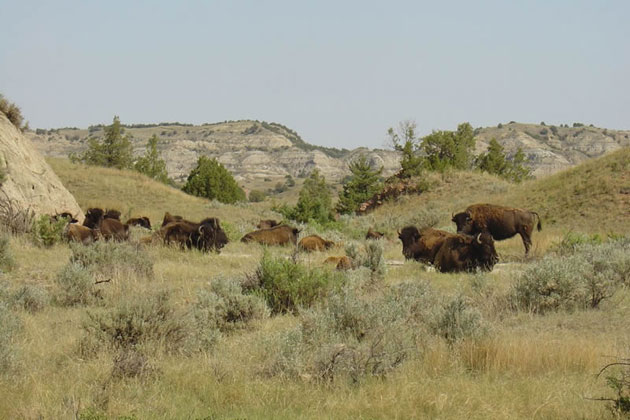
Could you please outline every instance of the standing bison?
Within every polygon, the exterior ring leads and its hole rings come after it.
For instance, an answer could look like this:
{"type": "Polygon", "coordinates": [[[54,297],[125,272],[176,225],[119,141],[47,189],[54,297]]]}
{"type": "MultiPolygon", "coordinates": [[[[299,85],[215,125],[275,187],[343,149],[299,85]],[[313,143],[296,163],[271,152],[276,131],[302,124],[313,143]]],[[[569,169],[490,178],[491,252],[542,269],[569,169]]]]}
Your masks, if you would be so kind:
{"type": "Polygon", "coordinates": [[[300,231],[296,228],[286,225],[280,225],[267,229],[262,229],[248,233],[241,239],[241,242],[257,242],[264,245],[284,245],[290,243],[294,245],[297,243],[297,238],[300,231]]]}
{"type": "Polygon", "coordinates": [[[532,244],[531,237],[535,225],[537,220],[537,230],[541,230],[541,221],[539,216],[536,212],[520,209],[489,204],[475,204],[466,208],[464,212],[453,215],[452,220],[457,226],[457,232],[465,234],[473,235],[484,232],[490,233],[495,240],[501,240],[510,238],[518,234],[521,236],[525,249],[525,254],[528,254],[532,244]]]}

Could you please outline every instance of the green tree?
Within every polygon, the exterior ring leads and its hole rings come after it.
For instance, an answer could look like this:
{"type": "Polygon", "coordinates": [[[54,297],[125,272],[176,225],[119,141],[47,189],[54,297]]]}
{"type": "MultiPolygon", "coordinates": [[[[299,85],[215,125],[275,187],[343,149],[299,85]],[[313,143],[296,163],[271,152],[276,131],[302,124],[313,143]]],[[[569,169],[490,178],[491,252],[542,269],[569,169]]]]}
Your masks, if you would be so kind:
{"type": "Polygon", "coordinates": [[[435,131],[431,134],[423,138],[420,148],[425,153],[425,166],[431,170],[443,171],[448,168],[464,170],[471,169],[474,162],[472,151],[473,152],[475,145],[474,133],[472,127],[469,123],[459,124],[456,131],[435,131]]]}
{"type": "Polygon", "coordinates": [[[134,165],[135,170],[149,177],[166,184],[170,183],[170,182],[166,168],[166,163],[161,157],[159,152],[157,149],[157,145],[160,139],[154,134],[148,141],[145,155],[137,160],[134,165]]]}
{"type": "Polygon", "coordinates": [[[491,138],[487,152],[479,155],[476,160],[476,164],[477,168],[488,173],[501,175],[504,174],[507,169],[508,165],[504,151],[504,149],[495,138],[491,138]]]}
{"type": "Polygon", "coordinates": [[[205,156],[201,156],[198,160],[196,167],[191,171],[182,190],[193,195],[217,200],[224,203],[234,203],[238,201],[244,201],[246,198],[245,193],[238,185],[229,171],[215,159],[211,159],[205,156]]]}
{"type": "Polygon", "coordinates": [[[503,148],[494,137],[490,142],[487,152],[478,156],[476,160],[476,165],[478,169],[489,173],[498,175],[503,178],[515,182],[520,182],[531,177],[531,169],[525,166],[525,155],[520,147],[514,156],[509,160],[503,148]]]}
{"type": "Polygon", "coordinates": [[[330,190],[326,182],[325,177],[321,175],[318,169],[314,169],[305,180],[299,195],[298,201],[295,207],[283,206],[277,209],[280,212],[287,218],[306,223],[310,221],[315,221],[323,224],[333,220],[332,205],[332,198],[330,190]]]}
{"type": "Polygon", "coordinates": [[[119,117],[115,115],[112,125],[105,127],[104,132],[104,138],[101,142],[96,138],[92,137],[88,139],[88,149],[83,154],[79,155],[71,154],[69,158],[73,161],[79,161],[91,165],[110,167],[114,167],[120,169],[128,169],[132,167],[132,153],[131,136],[127,135],[123,136],[124,130],[120,123],[119,117]]]}
{"type": "Polygon", "coordinates": [[[361,155],[357,158],[349,163],[349,167],[351,175],[343,186],[343,190],[339,196],[339,201],[336,207],[337,211],[343,214],[348,214],[357,210],[360,204],[366,201],[382,189],[382,185],[380,178],[383,168],[373,169],[365,155],[361,155]]]}
{"type": "Polygon", "coordinates": [[[266,196],[264,192],[259,190],[252,190],[249,192],[249,196],[248,198],[250,202],[261,202],[265,200],[266,196]]]}
{"type": "Polygon", "coordinates": [[[395,150],[400,151],[402,155],[401,160],[401,168],[399,175],[402,179],[420,175],[422,171],[423,161],[423,157],[418,153],[419,147],[419,139],[416,135],[416,122],[409,120],[400,122],[397,131],[390,127],[387,133],[390,139],[391,144],[395,150]]]}

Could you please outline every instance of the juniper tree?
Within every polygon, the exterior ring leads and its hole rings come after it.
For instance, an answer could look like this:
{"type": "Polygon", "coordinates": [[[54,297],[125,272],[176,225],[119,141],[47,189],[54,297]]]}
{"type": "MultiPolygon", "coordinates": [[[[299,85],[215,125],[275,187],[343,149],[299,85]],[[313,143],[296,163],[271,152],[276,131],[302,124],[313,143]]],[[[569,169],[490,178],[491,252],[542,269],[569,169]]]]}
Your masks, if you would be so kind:
{"type": "Polygon", "coordinates": [[[238,185],[230,172],[220,163],[215,159],[211,159],[205,156],[201,156],[198,160],[196,167],[191,171],[183,188],[183,191],[193,195],[217,200],[224,203],[234,203],[238,201],[245,201],[246,197],[244,192],[238,185]]]}
{"type": "Polygon", "coordinates": [[[360,204],[364,202],[381,190],[382,186],[380,178],[383,168],[373,169],[365,155],[361,155],[349,163],[349,168],[351,172],[351,177],[343,184],[343,190],[340,194],[336,208],[339,213],[346,214],[351,213],[357,210],[360,204]]]}

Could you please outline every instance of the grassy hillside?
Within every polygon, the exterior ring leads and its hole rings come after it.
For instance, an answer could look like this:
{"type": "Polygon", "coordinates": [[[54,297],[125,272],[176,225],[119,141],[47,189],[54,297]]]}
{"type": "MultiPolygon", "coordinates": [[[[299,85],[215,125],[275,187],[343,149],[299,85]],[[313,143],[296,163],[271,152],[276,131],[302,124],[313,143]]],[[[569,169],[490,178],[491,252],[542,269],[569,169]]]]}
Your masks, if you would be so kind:
{"type": "MultiPolygon", "coordinates": [[[[199,320],[241,303],[245,296],[235,292],[232,302],[218,301],[209,289],[224,282],[251,279],[265,251],[261,246],[231,241],[220,254],[204,254],[156,245],[125,245],[110,266],[101,267],[88,279],[89,299],[62,305],[63,293],[75,293],[81,278],[65,283],[71,251],[66,243],[40,249],[26,236],[11,237],[9,246],[17,266],[0,277],[0,365],[10,359],[10,369],[0,371],[0,418],[161,419],[297,419],[397,418],[488,419],[600,419],[611,415],[604,404],[583,397],[614,396],[603,379],[593,377],[614,356],[628,357],[630,303],[629,278],[595,309],[568,306],[542,313],[516,305],[513,290],[526,271],[557,277],[556,264],[563,270],[571,269],[558,257],[550,269],[543,258],[568,229],[606,232],[616,218],[615,232],[630,232],[622,201],[628,178],[628,151],[611,154],[565,178],[565,174],[516,186],[486,174],[456,172],[430,178],[430,192],[390,202],[365,217],[342,217],[339,230],[322,232],[322,236],[367,252],[360,238],[370,224],[387,232],[389,238],[381,243],[387,264],[384,277],[374,279],[366,267],[337,278],[352,293],[341,296],[338,287],[320,298],[321,305],[333,302],[327,309],[338,316],[333,324],[354,327],[359,338],[348,342],[342,329],[329,336],[320,335],[328,313],[316,305],[308,311],[270,316],[268,312],[242,326],[206,338],[217,340],[202,351],[193,351],[175,339],[205,331],[199,320]],[[520,238],[500,242],[501,263],[490,273],[440,274],[412,261],[403,262],[396,230],[406,224],[432,224],[452,230],[451,213],[475,202],[495,202],[531,208],[543,214],[543,232],[535,232],[533,258],[523,259],[520,238]],[[153,334],[168,331],[125,352],[104,342],[92,327],[101,319],[115,324],[117,315],[124,317],[135,303],[145,315],[157,306],[156,316],[124,325],[153,334]],[[609,194],[593,193],[575,178],[590,171],[586,184],[600,185],[609,194]],[[394,369],[381,371],[376,361],[392,356],[394,369]],[[597,204],[604,202],[610,214],[598,218],[597,204]],[[566,196],[580,204],[569,210],[560,199],[566,196]],[[411,308],[410,316],[391,322],[403,308],[411,308]],[[375,374],[352,375],[369,365],[375,374]],[[405,291],[426,290],[427,295],[406,296],[405,291]],[[404,291],[393,300],[385,297],[394,290],[404,291]],[[574,225],[568,220],[577,214],[583,219],[574,225]],[[169,296],[168,304],[158,305],[162,296],[169,296]]],[[[148,215],[156,223],[166,210],[194,219],[216,215],[232,229],[233,239],[263,217],[273,216],[269,202],[226,206],[191,197],[132,172],[92,168],[52,159],[51,165],[82,206],[116,207],[131,216],[148,215]]],[[[344,245],[321,253],[294,255],[292,247],[265,250],[282,261],[295,257],[305,269],[320,270],[326,256],[344,254],[344,245]]],[[[601,250],[606,258],[618,258],[620,271],[630,265],[630,258],[621,246],[601,250]]],[[[104,260],[115,248],[107,248],[99,254],[104,260]]],[[[294,200],[295,190],[286,194],[294,200]]]]}

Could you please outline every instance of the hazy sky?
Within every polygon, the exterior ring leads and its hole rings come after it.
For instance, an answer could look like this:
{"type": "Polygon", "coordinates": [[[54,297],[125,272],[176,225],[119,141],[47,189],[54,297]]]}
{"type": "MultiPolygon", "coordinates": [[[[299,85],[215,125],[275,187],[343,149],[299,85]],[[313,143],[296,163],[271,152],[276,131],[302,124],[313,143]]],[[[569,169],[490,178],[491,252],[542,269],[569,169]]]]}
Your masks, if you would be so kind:
{"type": "Polygon", "coordinates": [[[513,121],[555,124],[581,122],[609,128],[630,129],[630,1],[537,0],[533,1],[228,1],[30,1],[0,0],[0,92],[19,105],[33,129],[110,123],[115,114],[126,124],[168,121],[199,123],[243,119],[257,119],[282,123],[297,131],[307,142],[334,147],[383,146],[387,128],[405,119],[415,119],[422,134],[435,129],[455,129],[458,122],[469,121],[474,127],[513,121]]]}

